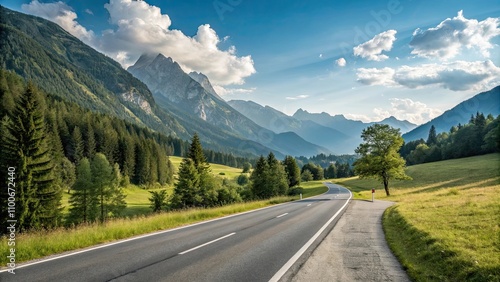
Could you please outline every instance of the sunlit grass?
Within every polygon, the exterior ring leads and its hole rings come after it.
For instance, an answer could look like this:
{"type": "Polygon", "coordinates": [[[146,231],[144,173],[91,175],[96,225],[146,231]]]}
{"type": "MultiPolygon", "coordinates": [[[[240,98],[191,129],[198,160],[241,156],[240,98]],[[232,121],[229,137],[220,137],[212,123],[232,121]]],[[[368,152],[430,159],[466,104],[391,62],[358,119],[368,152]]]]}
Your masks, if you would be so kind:
{"type": "Polygon", "coordinates": [[[408,167],[407,174],[413,177],[413,181],[397,181],[392,183],[391,196],[386,197],[381,184],[373,180],[343,179],[336,182],[351,188],[356,198],[371,199],[371,188],[377,188],[376,199],[396,201],[398,203],[386,211],[383,222],[387,240],[409,274],[416,281],[500,281],[500,154],[489,155],[417,165],[408,167]]]}

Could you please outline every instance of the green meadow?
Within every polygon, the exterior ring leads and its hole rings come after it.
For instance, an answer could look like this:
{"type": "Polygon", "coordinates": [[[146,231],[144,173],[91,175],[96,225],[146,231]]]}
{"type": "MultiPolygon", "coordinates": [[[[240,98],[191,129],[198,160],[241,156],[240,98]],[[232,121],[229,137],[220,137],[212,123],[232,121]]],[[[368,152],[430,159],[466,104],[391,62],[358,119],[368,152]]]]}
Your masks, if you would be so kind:
{"type": "Polygon", "coordinates": [[[415,281],[500,281],[500,153],[481,156],[416,165],[407,168],[407,174],[414,179],[410,181],[394,181],[390,182],[391,196],[385,196],[383,185],[374,180],[353,178],[334,181],[349,188],[357,199],[371,199],[371,189],[376,188],[375,199],[393,201],[395,205],[387,209],[382,220],[387,242],[410,276],[415,281]]]}

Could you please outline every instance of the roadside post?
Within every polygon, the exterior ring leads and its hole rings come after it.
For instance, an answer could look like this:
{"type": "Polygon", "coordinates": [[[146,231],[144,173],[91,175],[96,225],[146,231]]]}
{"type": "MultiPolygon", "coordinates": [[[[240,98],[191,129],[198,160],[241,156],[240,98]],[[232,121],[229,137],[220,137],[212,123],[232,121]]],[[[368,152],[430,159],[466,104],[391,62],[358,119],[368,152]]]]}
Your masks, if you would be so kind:
{"type": "Polygon", "coordinates": [[[375,189],[372,189],[372,202],[374,202],[375,189]]]}
{"type": "Polygon", "coordinates": [[[300,200],[302,200],[302,193],[300,193],[300,200]]]}

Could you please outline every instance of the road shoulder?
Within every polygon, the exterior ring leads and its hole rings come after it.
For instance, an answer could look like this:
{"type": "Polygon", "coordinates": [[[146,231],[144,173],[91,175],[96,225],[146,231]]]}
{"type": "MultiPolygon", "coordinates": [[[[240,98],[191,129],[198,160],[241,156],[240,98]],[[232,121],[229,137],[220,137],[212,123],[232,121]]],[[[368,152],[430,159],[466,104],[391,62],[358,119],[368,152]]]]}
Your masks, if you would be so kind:
{"type": "Polygon", "coordinates": [[[393,202],[383,201],[372,201],[353,200],[333,229],[318,246],[292,279],[292,281],[410,281],[407,275],[388,247],[382,227],[382,215],[386,208],[394,204],[393,202]]]}

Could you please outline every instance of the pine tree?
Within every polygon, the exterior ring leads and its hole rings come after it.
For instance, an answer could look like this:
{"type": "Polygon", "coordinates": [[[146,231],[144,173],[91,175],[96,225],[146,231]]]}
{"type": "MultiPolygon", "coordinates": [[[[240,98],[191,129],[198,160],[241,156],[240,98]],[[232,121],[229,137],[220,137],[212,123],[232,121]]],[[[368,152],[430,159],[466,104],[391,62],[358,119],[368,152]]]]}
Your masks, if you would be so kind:
{"type": "Polygon", "coordinates": [[[284,167],[287,175],[288,186],[289,188],[300,185],[300,179],[301,175],[300,174],[300,170],[295,160],[296,159],[291,156],[286,156],[284,161],[283,162],[284,167]]]}
{"type": "Polygon", "coordinates": [[[288,190],[288,183],[286,173],[284,168],[280,161],[276,159],[274,154],[271,151],[268,156],[267,161],[269,168],[269,172],[267,181],[269,186],[272,191],[272,196],[281,195],[286,195],[288,190]]]}
{"type": "Polygon", "coordinates": [[[77,179],[73,186],[73,190],[69,200],[70,205],[69,214],[69,221],[73,223],[88,222],[92,222],[97,219],[98,211],[98,201],[96,188],[92,182],[92,174],[89,160],[87,158],[83,158],[78,165],[76,169],[77,171],[77,179]]]}
{"type": "Polygon", "coordinates": [[[269,166],[266,160],[263,156],[260,156],[256,163],[255,167],[250,177],[251,183],[251,189],[253,196],[259,199],[265,199],[271,197],[273,193],[272,189],[268,189],[267,182],[268,177],[269,179],[269,166]]]}
{"type": "Polygon", "coordinates": [[[73,130],[72,135],[70,146],[69,154],[70,160],[76,164],[83,158],[84,152],[84,144],[82,134],[79,127],[75,126],[73,130]]]}
{"type": "Polygon", "coordinates": [[[174,195],[172,200],[172,204],[174,208],[185,208],[195,206],[203,200],[199,197],[200,176],[194,164],[193,160],[189,158],[182,159],[179,169],[178,176],[178,181],[174,188],[174,195]]]}
{"type": "Polygon", "coordinates": [[[16,214],[20,230],[22,231],[34,228],[45,227],[52,227],[58,224],[60,217],[61,188],[54,184],[52,158],[48,143],[43,110],[43,98],[30,82],[19,99],[7,125],[2,144],[4,148],[3,152],[7,165],[16,168],[16,214]]]}
{"type": "Polygon", "coordinates": [[[428,139],[427,139],[426,143],[429,147],[438,143],[437,137],[436,130],[434,125],[432,125],[429,131],[428,139]]]}
{"type": "Polygon", "coordinates": [[[195,133],[192,138],[190,148],[189,148],[187,157],[193,160],[194,165],[197,170],[201,174],[206,171],[209,171],[210,169],[203,151],[198,135],[195,133]]]}
{"type": "Polygon", "coordinates": [[[91,162],[92,183],[95,187],[98,196],[99,206],[99,220],[102,224],[106,219],[107,211],[106,207],[107,199],[111,198],[111,189],[113,177],[112,168],[107,159],[105,155],[101,153],[97,153],[91,162]]]}

